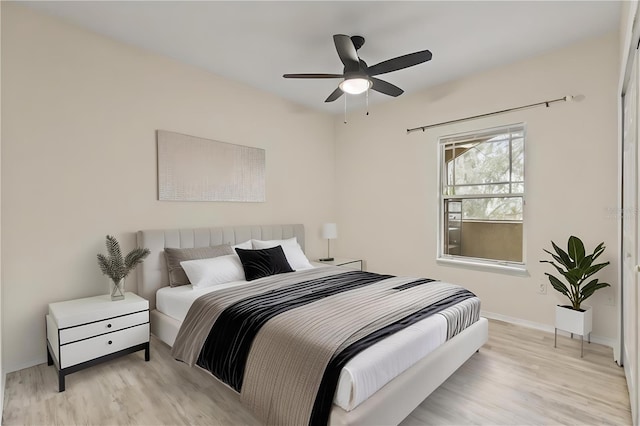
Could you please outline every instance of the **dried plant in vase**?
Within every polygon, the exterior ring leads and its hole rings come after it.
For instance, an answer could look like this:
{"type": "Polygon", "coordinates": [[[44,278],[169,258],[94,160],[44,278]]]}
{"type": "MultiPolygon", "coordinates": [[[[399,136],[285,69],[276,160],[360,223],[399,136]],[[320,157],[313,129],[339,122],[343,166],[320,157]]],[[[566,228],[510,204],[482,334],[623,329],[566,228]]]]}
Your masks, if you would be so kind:
{"type": "Polygon", "coordinates": [[[108,256],[99,253],[97,256],[99,266],[104,275],[108,276],[112,280],[111,300],[120,300],[124,299],[124,282],[127,275],[151,253],[148,248],[136,248],[131,251],[123,258],[119,243],[114,236],[106,235],[106,245],[108,256]]]}

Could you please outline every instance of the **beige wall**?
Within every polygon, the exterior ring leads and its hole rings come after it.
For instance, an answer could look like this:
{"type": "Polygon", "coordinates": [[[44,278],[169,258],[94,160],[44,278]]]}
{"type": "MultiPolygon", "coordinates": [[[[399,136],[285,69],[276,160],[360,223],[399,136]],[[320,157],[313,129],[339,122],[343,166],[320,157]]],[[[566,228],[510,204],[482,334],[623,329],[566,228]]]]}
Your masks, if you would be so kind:
{"type": "MultiPolygon", "coordinates": [[[[350,112],[347,126],[337,117],[336,162],[338,219],[341,229],[340,239],[336,241],[336,254],[363,257],[371,271],[432,277],[465,285],[481,297],[485,311],[551,327],[554,320],[554,305],[564,300],[551,287],[545,296],[537,294],[538,284],[548,269],[539,263],[550,240],[565,241],[571,233],[580,236],[591,249],[603,240],[608,248],[603,256],[613,264],[599,276],[614,285],[588,299],[594,307],[594,335],[610,343],[616,338],[616,300],[618,260],[617,235],[617,88],[619,58],[618,34],[612,34],[415,94],[406,94],[397,100],[373,107],[368,117],[362,112],[350,112]],[[438,203],[437,172],[437,140],[439,136],[525,121],[527,128],[526,155],[525,258],[529,276],[520,276],[436,264],[438,203]],[[585,94],[583,102],[555,104],[549,108],[530,109],[408,134],[405,129],[560,97],[568,94],[585,94]]],[[[422,72],[429,73],[429,64],[424,64],[422,72]]],[[[434,52],[434,61],[438,61],[438,52],[434,52]]]]}
{"type": "MultiPolygon", "coordinates": [[[[44,315],[49,302],[106,293],[108,283],[98,270],[95,255],[103,250],[105,234],[115,234],[127,251],[135,245],[134,231],[144,228],[192,227],[216,225],[300,222],[306,224],[308,256],[317,257],[323,253],[325,241],[319,238],[320,223],[334,220],[334,130],[332,118],[294,105],[276,97],[156,55],[127,46],[16,5],[2,2],[2,299],[4,364],[7,372],[45,361],[44,315]],[[155,129],[161,129],[266,149],[267,173],[267,203],[157,202],[155,129]]],[[[126,289],[136,289],[135,273],[127,278],[126,289]]]]}

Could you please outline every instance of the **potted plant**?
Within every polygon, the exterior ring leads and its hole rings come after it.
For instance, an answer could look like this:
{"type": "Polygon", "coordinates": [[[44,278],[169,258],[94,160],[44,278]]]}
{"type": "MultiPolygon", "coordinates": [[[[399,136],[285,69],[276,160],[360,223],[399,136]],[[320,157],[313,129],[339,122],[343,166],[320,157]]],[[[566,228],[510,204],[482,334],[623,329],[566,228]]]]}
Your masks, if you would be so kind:
{"type": "Polygon", "coordinates": [[[578,237],[570,236],[567,245],[567,251],[563,250],[551,241],[555,253],[544,249],[554,260],[541,260],[540,263],[549,263],[556,269],[566,282],[549,273],[545,273],[554,289],[566,296],[570,300],[571,305],[556,305],[555,329],[560,329],[583,336],[591,334],[592,329],[592,310],[590,306],[582,305],[583,302],[601,288],[610,287],[608,283],[600,282],[598,278],[590,278],[611,262],[594,264],[594,262],[605,250],[604,243],[600,243],[591,254],[586,254],[584,244],[578,237]]]}
{"type": "Polygon", "coordinates": [[[151,253],[148,248],[136,248],[131,251],[123,258],[119,243],[114,236],[106,235],[106,245],[108,256],[101,254],[97,254],[98,263],[102,272],[112,280],[111,295],[111,300],[120,300],[124,299],[124,282],[127,275],[151,253]]]}

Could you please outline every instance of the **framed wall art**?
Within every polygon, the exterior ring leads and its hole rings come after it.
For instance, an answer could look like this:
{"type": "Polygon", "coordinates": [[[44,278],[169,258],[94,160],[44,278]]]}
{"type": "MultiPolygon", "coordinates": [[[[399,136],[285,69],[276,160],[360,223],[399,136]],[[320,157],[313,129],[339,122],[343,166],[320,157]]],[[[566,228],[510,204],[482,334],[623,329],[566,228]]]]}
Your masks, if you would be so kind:
{"type": "Polygon", "coordinates": [[[232,144],[163,130],[157,130],[158,170],[158,199],[173,201],[222,201],[245,202],[265,202],[265,149],[232,144]]]}

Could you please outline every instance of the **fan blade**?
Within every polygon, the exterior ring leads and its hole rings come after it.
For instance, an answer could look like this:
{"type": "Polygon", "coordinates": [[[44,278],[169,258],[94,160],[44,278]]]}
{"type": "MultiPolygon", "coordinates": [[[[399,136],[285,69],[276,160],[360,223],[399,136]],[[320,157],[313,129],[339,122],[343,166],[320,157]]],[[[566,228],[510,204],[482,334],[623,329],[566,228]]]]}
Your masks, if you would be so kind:
{"type": "Polygon", "coordinates": [[[405,55],[384,61],[375,65],[368,67],[367,74],[373,76],[382,74],[406,68],[431,60],[432,54],[429,50],[425,50],[405,55]]]}
{"type": "Polygon", "coordinates": [[[305,73],[301,74],[284,74],[283,77],[286,78],[343,78],[343,74],[326,74],[318,73],[320,74],[314,73],[305,73]]]}
{"type": "Polygon", "coordinates": [[[332,102],[339,98],[343,93],[343,92],[339,87],[331,93],[325,101],[326,102],[332,102]]]}
{"type": "Polygon", "coordinates": [[[341,60],[345,67],[345,72],[354,72],[359,70],[360,63],[355,46],[354,46],[353,42],[349,36],[340,34],[338,34],[333,36],[335,46],[338,54],[341,60]]]}
{"type": "Polygon", "coordinates": [[[396,97],[402,94],[404,91],[398,87],[392,84],[382,80],[373,77],[371,78],[372,84],[372,89],[381,93],[391,96],[396,97]]]}

